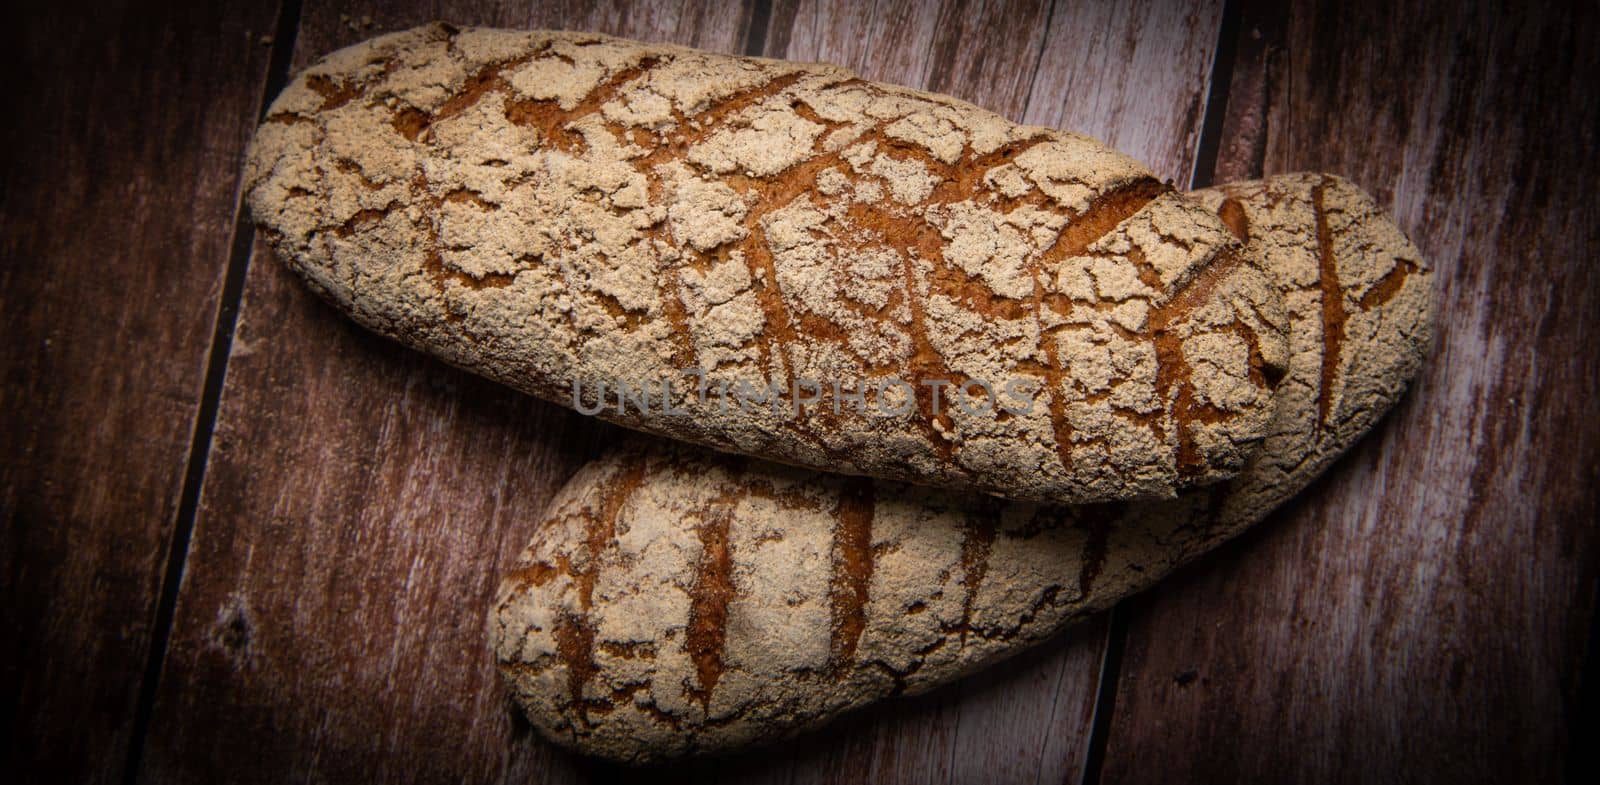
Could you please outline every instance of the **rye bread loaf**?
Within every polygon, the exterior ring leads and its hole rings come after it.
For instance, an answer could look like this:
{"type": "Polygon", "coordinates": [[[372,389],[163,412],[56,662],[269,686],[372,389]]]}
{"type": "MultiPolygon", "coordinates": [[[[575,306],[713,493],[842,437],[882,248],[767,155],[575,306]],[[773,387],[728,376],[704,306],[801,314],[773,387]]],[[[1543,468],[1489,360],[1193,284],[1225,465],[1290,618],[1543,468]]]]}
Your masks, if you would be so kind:
{"type": "Polygon", "coordinates": [[[1313,479],[1394,404],[1418,369],[1430,340],[1433,276],[1417,250],[1361,190],[1333,176],[1293,175],[1196,193],[1247,240],[1245,256],[1267,260],[1288,300],[1291,356],[1269,436],[1244,472],[1228,483],[1185,492],[1173,500],[1053,507],[805,471],[679,447],[618,451],[583,468],[560,493],[517,566],[503,581],[490,621],[495,656],[516,700],[542,735],[581,752],[631,762],[731,748],[815,726],[842,712],[892,695],[925,691],[1026,647],[1156,580],[1253,524],[1313,479]]]}
{"type": "Polygon", "coordinates": [[[249,209],[280,257],[317,291],[366,327],[505,384],[637,429],[797,465],[1065,503],[1161,496],[1235,475],[1260,442],[1271,414],[1271,384],[1285,361],[1281,297],[1260,272],[1238,261],[1237,242],[1218,219],[1126,157],[1085,136],[1019,125],[959,100],[861,80],[843,68],[725,56],[588,34],[467,29],[432,24],[332,53],[299,76],[274,102],[252,145],[245,180],[249,209]]]}

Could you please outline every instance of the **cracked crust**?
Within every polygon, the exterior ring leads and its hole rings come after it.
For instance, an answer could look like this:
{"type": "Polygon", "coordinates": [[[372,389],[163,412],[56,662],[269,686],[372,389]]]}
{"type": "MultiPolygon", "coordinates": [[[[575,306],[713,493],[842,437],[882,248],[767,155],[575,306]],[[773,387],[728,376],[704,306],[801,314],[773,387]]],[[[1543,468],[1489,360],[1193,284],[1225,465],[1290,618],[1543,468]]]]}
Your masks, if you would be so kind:
{"type": "Polygon", "coordinates": [[[954,99],[861,80],[843,68],[724,56],[587,34],[465,29],[435,24],[341,49],[307,70],[274,102],[252,145],[245,180],[250,210],[281,258],[317,291],[363,325],[455,364],[566,406],[578,402],[623,425],[717,448],[808,467],[1056,502],[1161,497],[1235,475],[1259,444],[1271,415],[1271,385],[1286,357],[1281,299],[1260,270],[1238,261],[1237,242],[1218,219],[1122,155],[1085,136],[1020,125],[954,99]],[[848,393],[899,378],[882,399],[899,416],[871,417],[834,392],[799,415],[699,399],[702,368],[709,389],[811,391],[805,380],[837,382],[848,393]],[[652,411],[617,404],[618,381],[654,390],[652,411]],[[976,385],[958,406],[954,388],[971,380],[991,385],[995,406],[976,385]],[[687,416],[660,412],[663,381],[687,416]]]}
{"type": "Polygon", "coordinates": [[[1292,357],[1278,390],[1271,432],[1245,471],[1228,483],[1185,492],[1173,500],[1053,507],[798,470],[680,447],[624,448],[587,466],[561,491],[516,571],[504,580],[489,623],[496,657],[517,702],[544,736],[584,753],[635,763],[719,750],[793,734],[880,698],[930,689],[1018,651],[1148,585],[1251,525],[1308,483],[1395,403],[1421,364],[1432,330],[1431,270],[1416,249],[1363,192],[1344,180],[1324,175],[1292,175],[1195,193],[1245,239],[1244,257],[1264,260],[1288,300],[1292,357]],[[595,644],[577,651],[562,650],[557,630],[580,627],[595,644]]]}

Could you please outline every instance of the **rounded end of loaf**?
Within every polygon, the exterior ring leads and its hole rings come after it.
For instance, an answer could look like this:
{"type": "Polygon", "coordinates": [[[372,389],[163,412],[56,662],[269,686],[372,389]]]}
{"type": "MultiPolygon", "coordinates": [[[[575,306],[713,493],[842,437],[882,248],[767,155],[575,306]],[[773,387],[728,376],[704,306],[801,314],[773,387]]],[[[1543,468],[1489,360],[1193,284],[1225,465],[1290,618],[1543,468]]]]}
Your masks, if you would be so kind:
{"type": "Polygon", "coordinates": [[[1291,324],[1289,372],[1278,388],[1275,428],[1249,470],[1226,486],[1227,518],[1242,529],[1304,487],[1373,426],[1400,399],[1421,368],[1432,344],[1435,298],[1432,266],[1394,221],[1365,191],[1341,176],[1319,173],[1294,173],[1195,191],[1194,196],[1217,214],[1244,243],[1243,254],[1267,260],[1284,293],[1291,324]]]}
{"type": "MultiPolygon", "coordinates": [[[[530,545],[501,583],[489,620],[495,659],[513,698],[540,735],[575,752],[633,765],[745,747],[809,726],[817,720],[816,691],[834,683],[828,666],[835,653],[835,607],[829,591],[835,556],[828,546],[842,489],[854,480],[768,464],[759,464],[690,447],[660,444],[651,449],[622,448],[590,463],[557,494],[530,545]]],[[[886,695],[888,686],[867,680],[836,685],[839,706],[886,695]]]]}

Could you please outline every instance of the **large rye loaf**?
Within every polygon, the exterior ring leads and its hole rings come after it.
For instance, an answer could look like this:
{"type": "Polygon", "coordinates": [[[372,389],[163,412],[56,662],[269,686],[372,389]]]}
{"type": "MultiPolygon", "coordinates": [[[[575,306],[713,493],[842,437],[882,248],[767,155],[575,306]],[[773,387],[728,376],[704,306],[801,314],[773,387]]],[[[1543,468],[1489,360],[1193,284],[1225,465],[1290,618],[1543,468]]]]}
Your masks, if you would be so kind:
{"type": "Polygon", "coordinates": [[[734,57],[579,33],[501,31],[430,25],[341,49],[305,71],[277,98],[254,140],[245,179],[250,210],[279,255],[317,291],[367,328],[517,388],[648,432],[803,466],[1065,503],[1161,496],[1235,475],[1263,438],[1285,353],[1281,299],[1259,271],[1244,263],[1221,221],[1126,157],[1085,136],[1020,125],[961,101],[862,80],[843,68],[734,57]]]}
{"type": "Polygon", "coordinates": [[[495,655],[517,701],[542,735],[579,751],[631,762],[717,750],[784,736],[884,697],[927,690],[1040,641],[1080,618],[1146,586],[1255,523],[1313,479],[1393,405],[1417,371],[1430,339],[1432,273],[1415,248],[1363,192],[1336,177],[1297,174],[1197,193],[1248,241],[1244,254],[1267,260],[1288,300],[1292,350],[1269,436],[1246,470],[1230,482],[1187,491],[1174,500],[1053,507],[811,472],[683,448],[625,449],[589,464],[559,493],[529,548],[502,584],[490,621],[495,655]]]}

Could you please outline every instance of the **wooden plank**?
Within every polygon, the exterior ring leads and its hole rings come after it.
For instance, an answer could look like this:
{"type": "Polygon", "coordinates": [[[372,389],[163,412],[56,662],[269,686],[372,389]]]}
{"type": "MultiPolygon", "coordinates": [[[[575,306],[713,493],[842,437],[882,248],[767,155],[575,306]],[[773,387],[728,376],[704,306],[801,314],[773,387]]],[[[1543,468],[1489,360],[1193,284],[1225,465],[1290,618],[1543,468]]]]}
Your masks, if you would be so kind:
{"type": "MultiPolygon", "coordinates": [[[[259,243],[252,258],[198,517],[140,779],[159,782],[458,781],[570,782],[582,778],[585,766],[540,741],[511,713],[489,656],[484,619],[502,568],[525,544],[547,499],[606,433],[594,421],[493,385],[373,337],[318,301],[259,243]]],[[[296,68],[344,44],[439,17],[461,24],[591,29],[736,51],[743,45],[742,16],[699,3],[662,4],[649,11],[458,4],[323,4],[306,4],[295,50],[296,68]]]]}
{"type": "Polygon", "coordinates": [[[0,766],[13,781],[113,782],[124,774],[169,546],[178,510],[235,223],[237,173],[266,80],[271,50],[257,41],[273,31],[276,3],[200,5],[151,9],[48,4],[5,26],[6,78],[12,109],[0,137],[0,302],[0,503],[0,735],[0,766]]]}
{"type": "Polygon", "coordinates": [[[1439,267],[1440,321],[1434,356],[1406,402],[1325,478],[1266,525],[1135,605],[1103,777],[1104,781],[1427,782],[1559,782],[1577,708],[1577,683],[1592,616],[1598,568],[1596,483],[1600,478],[1600,403],[1592,393],[1600,372],[1600,271],[1592,257],[1600,237],[1600,212],[1590,191],[1600,172],[1592,152],[1600,109],[1587,88],[1600,66],[1593,43],[1600,30],[1593,6],[1579,13],[1412,3],[1366,10],[1335,2],[1304,2],[1280,16],[1264,4],[1249,4],[1241,19],[1238,72],[1224,127],[1245,138],[1224,148],[1220,169],[1230,174],[1315,169],[1344,173],[1376,194],[1439,267]]]}
{"type": "Polygon", "coordinates": [[[1179,4],[1160,0],[1140,0],[1117,3],[1059,3],[1052,17],[1049,34],[1032,87],[1033,97],[1022,120],[1029,123],[1068,129],[1092,135],[1145,163],[1159,176],[1185,188],[1190,182],[1193,160],[1201,129],[1223,6],[1220,0],[1179,4]]]}
{"type": "Polygon", "coordinates": [[[871,4],[828,2],[777,3],[766,55],[794,60],[828,62],[850,67],[864,78],[948,94],[979,105],[1018,120],[1026,103],[1027,79],[1035,66],[1050,3],[1038,0],[1007,4],[930,3],[913,0],[884,0],[871,4]]]}

